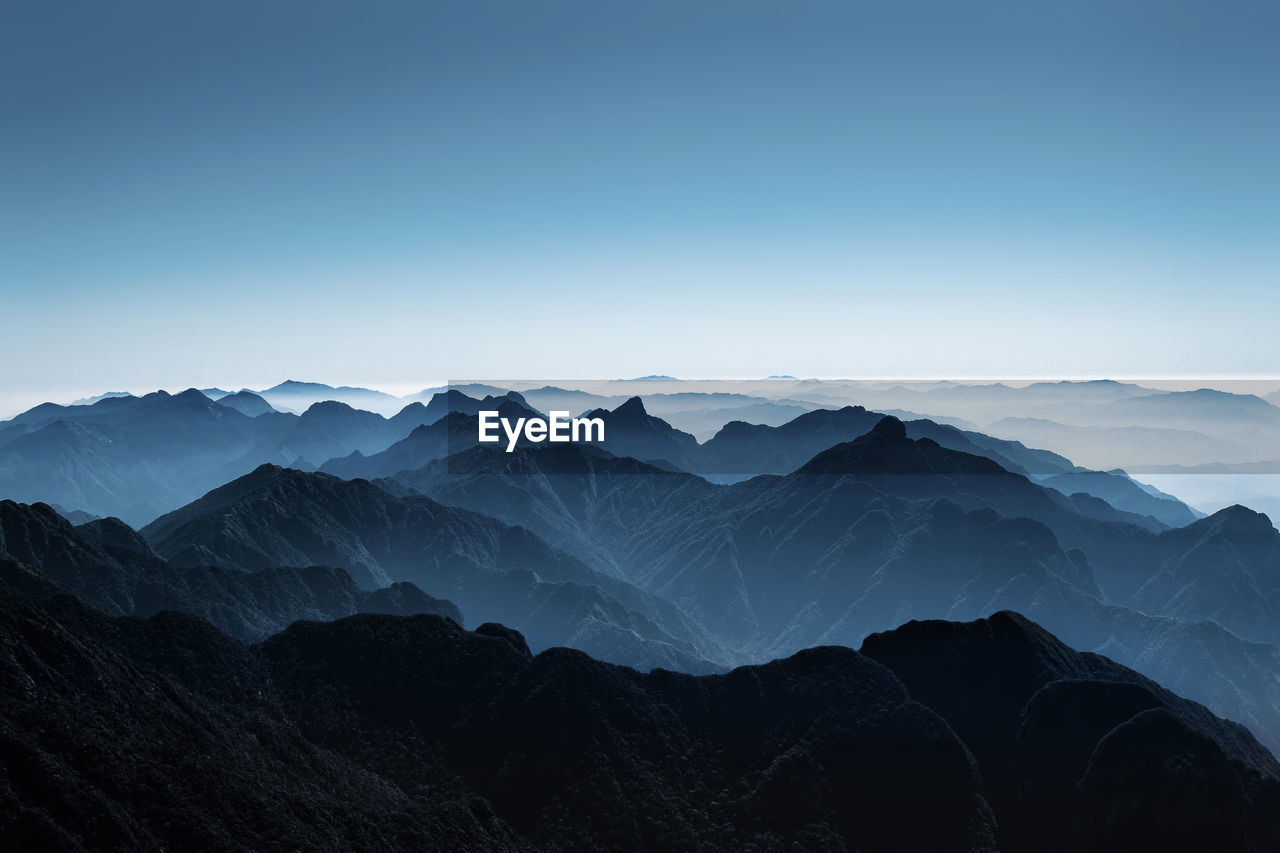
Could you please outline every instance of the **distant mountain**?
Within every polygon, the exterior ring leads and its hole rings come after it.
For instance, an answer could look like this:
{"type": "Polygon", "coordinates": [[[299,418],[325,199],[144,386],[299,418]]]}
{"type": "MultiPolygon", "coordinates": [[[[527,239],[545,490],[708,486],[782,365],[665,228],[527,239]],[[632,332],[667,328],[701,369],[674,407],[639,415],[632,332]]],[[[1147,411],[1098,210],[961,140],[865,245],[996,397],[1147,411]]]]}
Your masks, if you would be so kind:
{"type": "Polygon", "coordinates": [[[1078,471],[1058,474],[1039,480],[1041,484],[1068,495],[1079,492],[1099,497],[1118,509],[1137,514],[1151,517],[1170,527],[1180,527],[1204,516],[1175,498],[1144,487],[1130,478],[1122,471],[1118,469],[1110,472],[1078,471]]]}
{"type": "Polygon", "coordinates": [[[54,510],[65,519],[74,525],[81,525],[96,520],[101,517],[79,510],[70,510],[57,505],[50,505],[54,510]]]}
{"type": "MultiPolygon", "coordinates": [[[[728,423],[701,447],[692,471],[718,477],[746,477],[764,473],[785,474],[795,470],[819,452],[865,433],[884,417],[883,413],[870,411],[860,406],[846,406],[839,409],[814,409],[776,426],[735,420],[728,423]]],[[[1054,474],[1077,470],[1070,460],[1049,451],[1031,449],[1018,442],[1004,440],[924,419],[906,422],[907,432],[913,438],[928,438],[947,448],[984,456],[997,462],[1007,470],[1025,474],[1054,474]]]]}
{"type": "Polygon", "coordinates": [[[225,468],[282,423],[271,416],[250,418],[192,389],[176,396],[159,391],[142,397],[111,398],[83,407],[40,406],[16,417],[0,435],[0,495],[23,501],[45,501],[78,508],[97,515],[114,515],[133,521],[148,519],[167,507],[184,502],[193,489],[225,481],[225,468]]]}
{"type": "Polygon", "coordinates": [[[919,623],[868,639],[863,653],[830,646],[724,675],[697,677],[662,671],[644,675],[559,648],[533,657],[519,632],[489,623],[470,633],[439,617],[354,616],[334,623],[300,622],[257,646],[245,647],[192,618],[165,613],[145,621],[104,619],[69,599],[34,602],[0,586],[0,678],[23,688],[0,693],[0,722],[10,757],[2,792],[20,807],[0,810],[0,831],[22,849],[179,849],[212,838],[237,849],[397,850],[746,849],[992,851],[1271,850],[1279,843],[1280,768],[1247,732],[1104,658],[1076,653],[1030,622],[1010,613],[971,624],[919,623]]]}
{"type": "Polygon", "coordinates": [[[104,392],[105,393],[85,398],[75,400],[70,405],[74,406],[91,405],[104,399],[119,397],[127,397],[132,396],[129,392],[117,391],[104,392]]]}
{"type": "Polygon", "coordinates": [[[1250,462],[1266,457],[1245,443],[1232,438],[1212,436],[1191,430],[1146,426],[1082,426],[1063,424],[1041,418],[1002,418],[985,428],[993,436],[1020,441],[1036,446],[1053,448],[1085,467],[1102,470],[1121,468],[1128,470],[1146,466],[1205,461],[1226,462],[1250,462]]]}
{"type": "Polygon", "coordinates": [[[1059,404],[1028,409],[1020,414],[1037,420],[1003,419],[991,425],[991,431],[1041,443],[1055,427],[1059,433],[1055,448],[1092,467],[1128,467],[1145,465],[1247,462],[1272,457],[1280,438],[1280,410],[1257,396],[1202,389],[1194,391],[1152,393],[1102,404],[1068,406],[1059,404]]]}
{"type": "MultiPolygon", "coordinates": [[[[587,413],[606,422],[604,448],[619,456],[635,458],[699,474],[720,482],[732,482],[763,473],[788,474],[820,451],[863,434],[883,417],[860,407],[808,411],[776,427],[733,420],[703,445],[648,411],[643,400],[637,398],[612,411],[597,410],[587,413]]],[[[476,422],[457,417],[446,424],[438,422],[372,457],[359,452],[321,464],[320,470],[343,477],[377,479],[421,467],[433,460],[456,454],[475,443],[476,422]]],[[[1083,471],[1058,454],[925,420],[907,422],[908,434],[914,438],[930,438],[945,447],[990,458],[1012,472],[1042,476],[1083,471]]],[[[451,411],[470,414],[483,409],[498,409],[504,417],[513,418],[534,414],[522,396],[511,392],[504,398],[488,397],[481,402],[453,390],[448,395],[437,395],[427,407],[429,412],[451,411]],[[500,406],[505,398],[515,406],[500,406]]],[[[1126,494],[1137,487],[1125,476],[1099,473],[1094,477],[1077,479],[1070,494],[1080,492],[1103,498],[1126,494]]],[[[1196,513],[1177,503],[1158,503],[1130,493],[1134,506],[1131,511],[1141,518],[1152,517],[1157,527],[1171,523],[1165,519],[1195,519],[1196,513]]],[[[749,403],[731,411],[750,411],[754,405],[749,403]]]]}
{"type": "Polygon", "coordinates": [[[426,405],[426,415],[423,424],[432,424],[451,412],[457,412],[468,415],[474,415],[483,410],[497,410],[504,403],[515,406],[524,412],[523,416],[538,415],[537,410],[526,401],[525,397],[514,391],[491,395],[478,399],[452,388],[445,392],[437,393],[430,398],[426,405]]]}
{"type": "Polygon", "coordinates": [[[1275,406],[1280,406],[1280,390],[1275,391],[1264,396],[1263,399],[1275,406]]]}
{"type": "Polygon", "coordinates": [[[331,459],[319,467],[320,471],[349,479],[360,478],[373,480],[391,476],[403,470],[420,467],[435,459],[442,459],[478,444],[478,410],[497,411],[499,416],[514,422],[520,418],[538,416],[538,412],[530,407],[520,395],[511,392],[501,397],[487,397],[479,401],[451,390],[448,395],[437,395],[425,408],[422,415],[423,424],[417,427],[406,437],[377,453],[366,455],[357,449],[345,457],[331,459]],[[434,417],[447,408],[448,413],[440,417],[434,417]]]}
{"type": "Polygon", "coordinates": [[[495,396],[500,397],[508,393],[511,389],[479,383],[463,383],[427,388],[415,394],[408,395],[402,399],[406,402],[426,402],[439,395],[462,394],[474,398],[482,398],[486,396],[495,396]]]}
{"type": "Polygon", "coordinates": [[[565,389],[549,385],[538,388],[523,390],[520,395],[530,404],[543,412],[558,411],[569,411],[574,416],[595,408],[612,408],[624,402],[629,397],[602,395],[574,389],[565,389]]]}
{"type": "Polygon", "coordinates": [[[1134,384],[1103,380],[1088,381],[1038,382],[1019,387],[1002,383],[973,384],[948,382],[934,383],[919,382],[881,383],[850,381],[829,381],[801,383],[785,392],[790,396],[814,401],[823,405],[854,403],[877,409],[902,409],[934,415],[948,415],[982,423],[1010,416],[1054,416],[1036,413],[1105,405],[1112,402],[1160,392],[1134,384]]]}
{"type": "MultiPolygon", "coordinates": [[[[519,393],[475,399],[453,389],[422,403],[410,403],[387,419],[333,400],[314,404],[298,416],[272,411],[264,400],[248,391],[226,396],[216,405],[200,392],[107,398],[92,406],[41,405],[0,426],[0,493],[24,501],[42,500],[140,524],[266,462],[354,477],[385,477],[459,451],[472,443],[461,420],[405,442],[417,427],[437,424],[448,411],[469,414],[492,407],[516,417],[537,412],[519,393]]],[[[593,410],[607,422],[605,448],[615,453],[730,481],[761,473],[789,473],[817,452],[867,431],[879,415],[859,407],[809,412],[776,427],[732,421],[702,446],[689,434],[650,414],[642,400],[635,398],[610,410],[593,410]]],[[[1076,470],[1066,458],[980,433],[920,420],[907,423],[910,436],[931,438],[948,448],[985,455],[1009,470],[1039,476],[1076,470]]],[[[730,412],[751,413],[758,406],[749,395],[682,392],[657,396],[664,404],[683,405],[697,398],[708,405],[733,401],[735,409],[710,409],[712,422],[730,412]]],[[[1083,479],[1075,485],[1097,496],[1122,494],[1123,485],[1090,478],[1100,486],[1094,491],[1083,479]]],[[[1156,505],[1133,510],[1169,522],[1156,505]]],[[[779,416],[787,407],[770,403],[773,413],[779,416]]],[[[296,382],[311,394],[316,387],[296,382]]]]}
{"type": "Polygon", "coordinates": [[[390,419],[337,402],[317,403],[300,416],[271,411],[261,399],[245,391],[214,402],[193,388],[175,396],[160,391],[140,397],[110,397],[90,406],[41,405],[0,425],[0,496],[27,502],[42,501],[75,508],[99,516],[115,516],[139,525],[267,462],[311,466],[358,451],[372,455],[404,438],[432,416],[421,404],[408,405],[390,419]]]}
{"type": "Polygon", "coordinates": [[[416,424],[394,423],[373,412],[356,409],[342,402],[328,401],[314,403],[299,417],[288,422],[280,433],[248,450],[244,461],[267,461],[291,464],[302,460],[313,467],[330,458],[356,450],[367,453],[379,451],[412,430],[416,424]]]}
{"type": "Polygon", "coordinates": [[[301,413],[317,403],[332,401],[343,403],[353,408],[366,410],[389,416],[402,409],[406,402],[392,395],[370,389],[346,386],[333,387],[322,383],[288,380],[270,388],[255,392],[274,407],[278,409],[301,413]]]}
{"type": "Polygon", "coordinates": [[[263,467],[148,525],[142,532],[158,553],[178,567],[209,565],[233,570],[256,571],[277,565],[333,565],[346,570],[366,589],[405,579],[436,595],[455,601],[475,620],[503,620],[524,630],[538,648],[567,644],[619,662],[645,668],[660,666],[698,672],[717,671],[703,634],[672,607],[618,580],[600,575],[585,564],[553,548],[529,531],[419,496],[397,497],[364,480],[350,481],[271,466],[263,467]]]}
{"type": "Polygon", "coordinates": [[[744,421],[754,424],[780,426],[813,409],[811,405],[786,404],[768,401],[727,408],[696,409],[665,412],[662,418],[676,428],[692,434],[700,441],[704,442],[715,436],[726,424],[735,421],[744,421]]]}
{"type": "Polygon", "coordinates": [[[1125,423],[1155,421],[1175,427],[1204,431],[1217,425],[1262,426],[1274,429],[1280,425],[1280,411],[1259,397],[1247,394],[1236,394],[1206,388],[1198,390],[1161,393],[1120,400],[1110,403],[1102,410],[1089,410],[1089,418],[1104,418],[1110,422],[1121,421],[1125,423]]]}
{"type": "MultiPolygon", "coordinates": [[[[646,394],[642,399],[647,413],[658,416],[677,429],[693,434],[700,441],[705,441],[731,420],[745,420],[753,423],[782,424],[814,408],[814,404],[785,399],[772,399],[755,395],[732,392],[686,391],[680,392],[646,394]]],[[[595,409],[613,409],[629,400],[633,394],[609,395],[545,386],[520,392],[528,402],[543,412],[554,410],[567,411],[576,415],[595,409]]]]}
{"type": "Polygon", "coordinates": [[[297,619],[333,619],[359,612],[433,613],[450,616],[461,624],[462,615],[452,603],[431,597],[411,587],[369,592],[360,590],[344,570],[326,567],[284,568],[276,567],[253,573],[201,565],[176,568],[158,557],[139,534],[116,519],[101,519],[74,527],[44,504],[26,505],[0,500],[0,577],[19,589],[34,593],[71,592],[108,614],[145,617],[164,610],[178,610],[207,618],[221,629],[241,639],[256,640],[280,630],[297,619]]]}
{"type": "Polygon", "coordinates": [[[232,408],[250,417],[254,417],[275,411],[263,398],[247,390],[231,394],[227,394],[216,398],[219,404],[232,408]]]}

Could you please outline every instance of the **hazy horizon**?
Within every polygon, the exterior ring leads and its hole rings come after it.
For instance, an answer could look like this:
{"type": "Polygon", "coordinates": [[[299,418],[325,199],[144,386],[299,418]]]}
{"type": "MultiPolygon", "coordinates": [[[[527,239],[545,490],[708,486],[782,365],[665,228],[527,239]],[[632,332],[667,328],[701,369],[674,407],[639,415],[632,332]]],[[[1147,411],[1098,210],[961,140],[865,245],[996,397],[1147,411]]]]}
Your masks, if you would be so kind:
{"type": "MultiPolygon", "coordinates": [[[[43,403],[70,404],[112,393],[124,392],[137,396],[161,390],[174,395],[191,388],[217,388],[234,393],[243,390],[264,391],[288,381],[317,383],[334,387],[350,387],[378,391],[399,398],[408,397],[426,390],[466,382],[481,382],[506,387],[539,387],[544,384],[573,388],[589,383],[634,382],[645,377],[579,377],[575,379],[501,379],[435,380],[394,384],[327,381],[323,378],[288,378],[250,384],[216,383],[206,385],[182,384],[160,387],[137,385],[63,392],[59,394],[33,395],[0,394],[0,422],[43,403]]],[[[960,385],[981,385],[1002,384],[1014,387],[1022,387],[1039,382],[1085,382],[1103,380],[1129,383],[1160,391],[1187,391],[1208,388],[1229,393],[1262,396],[1280,390],[1280,376],[1272,379],[1258,378],[1044,377],[854,377],[844,376],[812,377],[775,374],[768,377],[672,377],[669,381],[683,383],[741,383],[802,381],[905,384],[953,383],[960,385]]],[[[637,394],[644,396],[645,391],[637,387],[637,394]]]]}

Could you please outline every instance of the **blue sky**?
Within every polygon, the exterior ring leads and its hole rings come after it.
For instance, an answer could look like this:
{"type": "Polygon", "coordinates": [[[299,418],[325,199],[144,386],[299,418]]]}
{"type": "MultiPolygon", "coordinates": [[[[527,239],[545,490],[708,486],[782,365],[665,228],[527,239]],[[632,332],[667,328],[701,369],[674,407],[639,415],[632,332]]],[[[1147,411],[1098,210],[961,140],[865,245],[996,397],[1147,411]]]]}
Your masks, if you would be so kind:
{"type": "Polygon", "coordinates": [[[851,2],[67,3],[0,3],[0,395],[48,397],[113,388],[268,385],[287,377],[402,388],[465,376],[758,376],[1277,376],[1280,364],[1275,322],[1280,313],[1280,5],[1242,2],[851,2]]]}

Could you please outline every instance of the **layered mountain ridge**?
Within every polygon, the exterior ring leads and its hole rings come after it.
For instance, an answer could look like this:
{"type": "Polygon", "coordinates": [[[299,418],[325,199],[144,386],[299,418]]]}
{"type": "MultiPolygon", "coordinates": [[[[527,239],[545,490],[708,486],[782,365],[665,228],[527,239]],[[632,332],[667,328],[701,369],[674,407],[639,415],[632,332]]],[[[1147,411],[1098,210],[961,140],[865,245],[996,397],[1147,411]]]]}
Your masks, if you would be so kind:
{"type": "Polygon", "coordinates": [[[20,846],[71,849],[124,846],[147,851],[208,842],[259,849],[448,849],[452,850],[641,849],[735,850],[796,845],[809,850],[1131,850],[1139,847],[1263,851],[1277,844],[1280,765],[1242,729],[1102,658],[1077,654],[1022,617],[1003,613],[973,624],[918,623],[869,639],[863,651],[820,647],[769,664],[702,678],[658,670],[646,676],[558,648],[532,657],[520,634],[490,623],[471,633],[440,617],[353,616],[333,623],[301,622],[255,646],[244,646],[192,618],[164,612],[145,620],[101,617],[65,597],[37,602],[0,584],[0,643],[13,651],[0,662],[0,677],[24,688],[2,694],[0,717],[8,770],[0,784],[0,832],[20,846]],[[996,711],[975,719],[974,706],[996,711]]]}

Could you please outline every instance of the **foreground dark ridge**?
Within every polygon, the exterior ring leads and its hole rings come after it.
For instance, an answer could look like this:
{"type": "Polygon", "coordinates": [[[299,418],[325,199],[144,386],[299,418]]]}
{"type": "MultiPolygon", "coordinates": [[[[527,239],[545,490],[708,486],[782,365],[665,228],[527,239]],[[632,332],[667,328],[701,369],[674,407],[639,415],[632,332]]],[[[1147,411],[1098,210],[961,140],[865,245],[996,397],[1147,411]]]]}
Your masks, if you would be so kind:
{"type": "Polygon", "coordinates": [[[39,602],[0,584],[0,836],[8,849],[631,850],[1273,850],[1279,844],[1280,768],[1247,732],[1102,657],[1073,652],[1034,624],[1010,612],[972,623],[915,623],[869,639],[863,653],[828,646],[721,676],[688,676],[660,670],[645,675],[562,648],[531,656],[521,635],[493,624],[468,632],[446,618],[359,615],[331,623],[301,622],[255,646],[241,645],[197,618],[165,612],[146,620],[105,617],[66,595],[39,602]]]}

